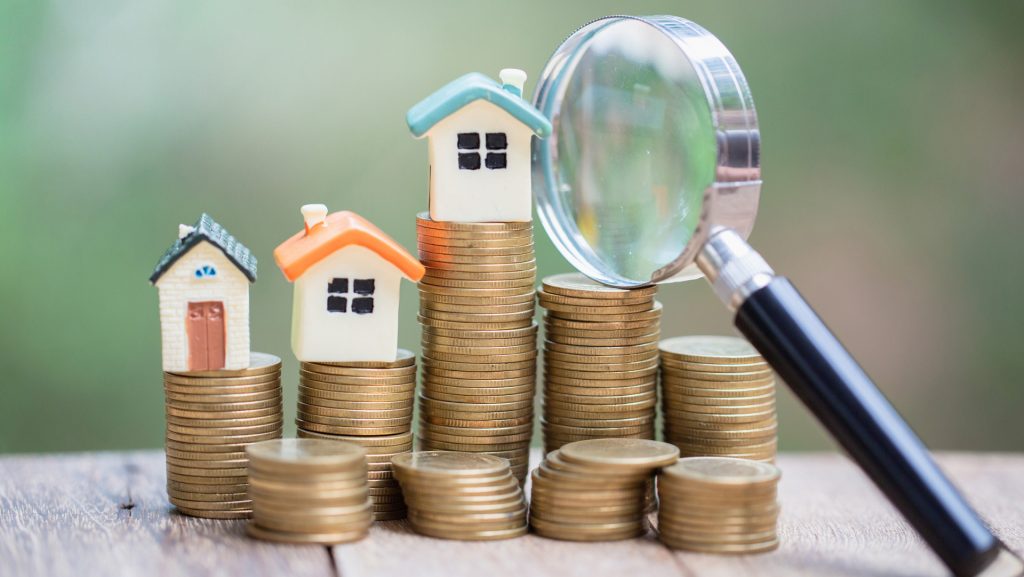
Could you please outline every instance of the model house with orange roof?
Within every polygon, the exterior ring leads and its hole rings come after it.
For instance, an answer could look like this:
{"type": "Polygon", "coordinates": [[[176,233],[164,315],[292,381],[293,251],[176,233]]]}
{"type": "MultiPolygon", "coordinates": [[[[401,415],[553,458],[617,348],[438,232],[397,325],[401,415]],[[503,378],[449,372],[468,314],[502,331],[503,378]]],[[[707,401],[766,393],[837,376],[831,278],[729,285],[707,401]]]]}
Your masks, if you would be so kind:
{"type": "Polygon", "coordinates": [[[304,229],[277,247],[274,252],[275,260],[287,279],[294,284],[292,331],[292,349],[298,360],[308,362],[394,361],[397,357],[399,296],[402,277],[417,283],[425,273],[423,265],[399,244],[372,224],[353,212],[342,211],[329,214],[324,204],[303,205],[304,229]]]}
{"type": "Polygon", "coordinates": [[[158,289],[162,343],[163,371],[174,372],[244,369],[250,365],[249,284],[256,280],[257,261],[250,251],[207,214],[202,214],[194,225],[179,224],[178,237],[159,260],[149,280],[158,289]]]}
{"type": "Polygon", "coordinates": [[[451,82],[411,108],[406,116],[409,129],[416,138],[427,137],[429,152],[429,211],[431,219],[438,221],[469,222],[519,222],[532,220],[531,146],[533,137],[544,138],[552,131],[551,123],[522,96],[527,73],[517,69],[505,69],[500,72],[501,84],[479,73],[467,74],[451,82]]]}

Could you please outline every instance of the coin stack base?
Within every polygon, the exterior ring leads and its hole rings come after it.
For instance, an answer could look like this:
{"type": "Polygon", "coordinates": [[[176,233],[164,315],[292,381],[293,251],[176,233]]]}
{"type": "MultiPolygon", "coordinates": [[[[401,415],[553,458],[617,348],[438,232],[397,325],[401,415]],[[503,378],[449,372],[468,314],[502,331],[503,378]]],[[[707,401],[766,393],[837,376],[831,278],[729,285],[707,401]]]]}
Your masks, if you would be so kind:
{"type": "Polygon", "coordinates": [[[281,397],[281,361],[277,356],[261,353],[251,353],[250,368],[238,370],[200,371],[184,373],[164,373],[166,424],[165,446],[167,474],[167,489],[169,500],[182,514],[213,519],[242,519],[251,516],[251,501],[248,495],[246,447],[252,443],[281,437],[283,424],[281,397]]]}
{"type": "Polygon", "coordinates": [[[334,544],[355,541],[365,537],[373,520],[367,480],[365,450],[358,445],[334,440],[308,439],[283,439],[250,445],[246,451],[250,461],[249,474],[250,492],[253,505],[253,519],[247,527],[248,534],[259,539],[288,543],[307,543],[334,544]]]}
{"type": "Polygon", "coordinates": [[[726,554],[751,554],[772,551],[778,547],[777,520],[780,508],[777,502],[777,485],[781,474],[773,464],[748,460],[723,457],[690,457],[664,469],[658,476],[658,489],[660,504],[658,519],[659,539],[669,547],[696,552],[726,554]]]}
{"type": "Polygon", "coordinates": [[[545,277],[539,296],[540,305],[545,308],[544,379],[544,407],[542,424],[546,451],[552,451],[569,442],[595,438],[632,438],[653,439],[657,400],[658,341],[661,305],[655,301],[656,287],[625,290],[604,286],[576,272],[545,277]]]}
{"type": "Polygon", "coordinates": [[[411,451],[414,445],[411,430],[416,373],[415,354],[401,348],[395,361],[379,361],[336,363],[317,363],[305,362],[301,364],[297,422],[299,438],[334,439],[358,444],[366,449],[371,500],[375,520],[392,520],[405,518],[406,510],[399,485],[391,470],[391,459],[394,455],[411,451]]]}
{"type": "Polygon", "coordinates": [[[720,456],[742,458],[772,462],[775,458],[777,445],[777,423],[775,397],[775,379],[771,368],[750,344],[742,338],[723,336],[686,336],[666,339],[660,343],[662,396],[664,419],[664,439],[679,446],[682,456],[720,456]]]}
{"type": "Polygon", "coordinates": [[[537,347],[537,326],[533,321],[535,305],[535,264],[531,222],[463,223],[432,221],[425,213],[417,217],[418,248],[426,273],[419,283],[422,332],[422,387],[419,399],[419,448],[484,453],[508,459],[514,475],[522,481],[528,470],[529,446],[532,439],[537,347]]]}
{"type": "Polygon", "coordinates": [[[667,443],[641,439],[594,439],[569,443],[547,454],[546,460],[532,473],[530,525],[538,535],[555,539],[574,541],[608,541],[632,538],[647,533],[647,513],[646,490],[658,468],[673,464],[678,458],[678,449],[667,443]]]}
{"type": "Polygon", "coordinates": [[[395,456],[393,463],[409,508],[409,520],[412,530],[424,535],[444,539],[484,541],[506,539],[521,536],[527,532],[526,503],[518,480],[513,476],[507,460],[487,454],[440,451],[425,451],[395,456]]]}

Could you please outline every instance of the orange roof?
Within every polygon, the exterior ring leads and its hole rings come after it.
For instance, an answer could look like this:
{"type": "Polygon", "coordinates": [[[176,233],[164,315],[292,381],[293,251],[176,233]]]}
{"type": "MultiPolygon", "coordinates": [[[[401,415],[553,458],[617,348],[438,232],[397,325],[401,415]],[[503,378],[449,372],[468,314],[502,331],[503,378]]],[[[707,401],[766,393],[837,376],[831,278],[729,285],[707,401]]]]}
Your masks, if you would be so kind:
{"type": "Polygon", "coordinates": [[[358,245],[372,250],[399,269],[410,281],[417,282],[426,274],[424,266],[400,245],[370,222],[350,211],[340,211],[328,215],[324,224],[315,226],[309,231],[301,231],[278,246],[274,251],[275,260],[288,280],[294,281],[313,265],[342,248],[352,245],[358,245]]]}

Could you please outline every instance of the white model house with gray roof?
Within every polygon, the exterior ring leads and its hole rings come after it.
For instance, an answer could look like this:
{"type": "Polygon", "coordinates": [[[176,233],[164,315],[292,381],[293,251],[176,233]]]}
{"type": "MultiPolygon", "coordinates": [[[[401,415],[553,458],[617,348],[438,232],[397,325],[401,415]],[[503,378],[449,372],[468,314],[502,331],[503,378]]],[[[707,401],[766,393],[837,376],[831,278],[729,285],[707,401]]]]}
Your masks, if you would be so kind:
{"type": "Polygon", "coordinates": [[[249,293],[250,283],[255,281],[257,261],[251,252],[208,215],[203,213],[194,226],[180,225],[178,238],[164,254],[149,279],[158,289],[162,343],[163,368],[164,372],[178,372],[244,369],[250,364],[249,293]]]}
{"type": "Polygon", "coordinates": [[[459,222],[506,222],[529,221],[532,217],[531,170],[531,139],[535,136],[542,138],[551,133],[551,123],[521,96],[526,75],[522,70],[506,69],[501,71],[501,84],[481,74],[471,73],[456,79],[410,109],[406,117],[410,130],[416,138],[426,137],[429,143],[430,183],[429,213],[432,220],[459,222]]]}

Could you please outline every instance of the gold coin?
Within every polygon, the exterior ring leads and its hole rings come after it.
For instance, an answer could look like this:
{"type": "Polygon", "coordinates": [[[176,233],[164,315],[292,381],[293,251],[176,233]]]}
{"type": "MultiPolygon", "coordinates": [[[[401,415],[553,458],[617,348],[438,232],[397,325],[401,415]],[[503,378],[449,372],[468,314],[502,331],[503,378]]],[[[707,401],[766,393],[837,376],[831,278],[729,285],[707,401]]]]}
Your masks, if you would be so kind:
{"type": "Polygon", "coordinates": [[[378,402],[404,402],[412,398],[414,387],[403,387],[401,391],[387,392],[346,392],[322,389],[314,385],[309,387],[300,379],[298,390],[299,394],[304,396],[335,401],[378,402]]]}
{"type": "Polygon", "coordinates": [[[512,262],[497,264],[472,264],[457,262],[451,262],[427,258],[421,258],[427,268],[435,270],[456,270],[466,273],[477,273],[483,276],[488,276],[493,273],[516,272],[536,272],[536,262],[535,258],[517,262],[512,262]]]}
{"type": "Polygon", "coordinates": [[[476,363],[451,361],[436,359],[424,356],[423,361],[424,368],[430,370],[437,369],[466,372],[507,371],[514,371],[534,368],[536,364],[535,357],[530,356],[523,360],[503,362],[498,361],[494,362],[484,362],[476,363]]]}
{"type": "Polygon", "coordinates": [[[641,335],[659,331],[660,323],[660,317],[651,319],[619,321],[580,321],[565,319],[550,315],[544,315],[544,322],[547,330],[564,334],[568,331],[581,331],[583,337],[597,333],[603,333],[611,331],[643,331],[641,335]]]}
{"type": "Polygon", "coordinates": [[[481,248],[534,247],[532,235],[510,236],[489,235],[483,238],[479,235],[466,238],[455,237],[444,231],[426,228],[418,230],[417,242],[444,248],[481,248]]]}
{"type": "Polygon", "coordinates": [[[662,312],[662,304],[655,300],[652,308],[639,311],[625,308],[629,312],[597,314],[589,311],[577,311],[567,310],[563,307],[545,309],[549,318],[556,318],[560,320],[570,321],[607,323],[608,322],[625,322],[652,321],[659,320],[662,312]]]}
{"type": "Polygon", "coordinates": [[[688,402],[688,399],[667,394],[663,396],[663,402],[665,407],[673,411],[684,411],[688,413],[708,413],[724,415],[745,414],[768,412],[775,409],[775,398],[770,396],[766,401],[759,402],[749,401],[749,404],[719,405],[711,405],[692,403],[688,402]]]}
{"type": "Polygon", "coordinates": [[[245,469],[249,463],[244,457],[240,459],[209,460],[207,459],[184,459],[166,455],[166,463],[176,467],[195,468],[222,471],[228,469],[245,469]]]}
{"type": "Polygon", "coordinates": [[[658,537],[664,544],[670,547],[695,552],[717,554],[753,554],[769,552],[778,548],[779,542],[778,538],[759,543],[747,544],[722,544],[700,543],[672,539],[670,535],[662,534],[658,537]]]}
{"type": "Polygon", "coordinates": [[[410,523],[411,528],[416,532],[427,536],[444,539],[454,540],[485,541],[504,540],[519,537],[527,534],[528,528],[525,523],[520,527],[510,529],[467,531],[455,531],[439,530],[433,527],[420,525],[414,523],[410,523]]]}
{"type": "Polygon", "coordinates": [[[476,299],[476,302],[449,302],[453,298],[435,299],[421,295],[420,302],[421,312],[430,312],[432,316],[437,316],[432,313],[447,312],[452,312],[470,315],[497,315],[534,313],[534,304],[532,300],[520,300],[516,302],[503,304],[501,303],[487,302],[494,299],[479,299],[475,297],[464,299],[469,300],[476,299]]]}
{"type": "Polygon", "coordinates": [[[396,401],[375,402],[371,401],[338,401],[309,396],[301,393],[298,398],[299,403],[321,408],[327,408],[353,410],[361,411],[380,410],[394,410],[407,409],[413,407],[413,394],[410,392],[407,399],[396,401]]]}
{"type": "Polygon", "coordinates": [[[556,294],[545,291],[541,289],[537,293],[543,307],[545,307],[549,304],[557,306],[576,306],[612,309],[624,306],[629,306],[646,305],[649,307],[654,303],[654,295],[613,299],[609,298],[574,297],[556,294]]]}
{"type": "Polygon", "coordinates": [[[544,418],[545,422],[552,425],[586,428],[596,427],[601,428],[614,428],[653,425],[655,414],[653,410],[639,417],[629,417],[615,418],[599,415],[584,415],[580,418],[564,416],[551,412],[544,412],[544,418]]]}
{"type": "Polygon", "coordinates": [[[656,382],[657,371],[656,367],[634,370],[612,371],[599,371],[583,372],[573,369],[569,369],[553,366],[549,367],[545,366],[545,380],[551,383],[564,382],[564,379],[573,379],[587,381],[589,386],[600,386],[599,382],[628,381],[635,379],[644,378],[651,382],[656,382]]]}
{"type": "Polygon", "coordinates": [[[678,423],[685,426],[703,426],[711,429],[713,424],[729,424],[752,423],[775,418],[776,412],[774,407],[761,411],[741,413],[723,413],[693,412],[671,406],[665,413],[666,422],[678,423]]]}
{"type": "MultiPolygon", "coordinates": [[[[546,341],[561,345],[577,346],[582,347],[622,347],[648,345],[657,343],[660,337],[660,333],[656,332],[638,336],[621,338],[571,337],[564,336],[550,331],[546,333],[546,341]]],[[[657,358],[657,354],[650,350],[649,356],[657,358]]]]}
{"type": "Polygon", "coordinates": [[[624,289],[608,286],[597,282],[579,273],[563,273],[545,277],[542,282],[543,290],[554,295],[562,295],[570,297],[600,299],[598,298],[612,299],[653,297],[657,291],[656,285],[632,289],[624,289]]]}
{"type": "Polygon", "coordinates": [[[447,393],[429,389],[425,389],[424,394],[429,397],[437,400],[461,403],[478,403],[485,404],[515,402],[528,401],[532,401],[535,395],[535,390],[530,390],[522,393],[494,395],[484,394],[473,394],[474,389],[466,389],[464,394],[456,393],[447,393]]]}
{"type": "Polygon", "coordinates": [[[252,506],[252,501],[247,498],[233,501],[218,501],[190,500],[184,499],[174,496],[169,496],[169,500],[172,504],[192,510],[203,511],[226,511],[251,510],[252,506]]]}
{"type": "MultiPolygon", "coordinates": [[[[607,414],[611,413],[626,414],[639,414],[653,411],[657,403],[656,395],[648,395],[645,399],[638,402],[611,402],[598,404],[592,403],[586,404],[574,402],[560,402],[546,397],[543,407],[547,411],[556,411],[567,416],[571,414],[607,414]]],[[[623,397],[615,397],[620,399],[623,397]]]]}
{"type": "Polygon", "coordinates": [[[581,377],[593,372],[604,373],[615,373],[648,370],[656,370],[657,365],[649,362],[623,363],[571,363],[563,362],[546,358],[544,364],[545,370],[550,372],[557,371],[564,373],[578,373],[581,377]]]}
{"type": "Polygon", "coordinates": [[[254,385],[204,386],[194,385],[184,385],[164,382],[164,390],[169,398],[175,398],[171,395],[188,395],[181,400],[203,402],[209,396],[235,395],[265,393],[277,393],[282,389],[279,376],[277,379],[260,384],[254,385]]]}
{"type": "Polygon", "coordinates": [[[640,425],[620,427],[577,427],[553,424],[542,419],[541,424],[548,431],[559,433],[569,436],[578,435],[592,438],[603,437],[614,437],[645,432],[651,429],[651,425],[640,425]]]}
{"type": "Polygon", "coordinates": [[[515,294],[522,293],[533,289],[532,280],[532,275],[521,278],[515,278],[503,280],[493,280],[489,277],[473,279],[449,278],[441,278],[425,275],[418,284],[421,290],[425,288],[432,291],[438,289],[457,291],[503,291],[508,290],[515,294]]]}
{"type": "Polygon", "coordinates": [[[447,477],[465,477],[476,478],[502,475],[508,471],[508,463],[504,459],[480,454],[468,454],[443,451],[420,451],[396,456],[391,462],[397,471],[412,475],[429,475],[447,477]]]}
{"type": "Polygon", "coordinates": [[[378,402],[385,397],[393,395],[400,395],[411,396],[415,388],[415,381],[411,378],[406,382],[399,384],[387,385],[340,383],[332,383],[304,377],[299,377],[299,384],[305,388],[325,393],[346,395],[347,394],[358,394],[374,396],[373,401],[378,402]]]}
{"type": "Polygon", "coordinates": [[[697,373],[692,371],[684,373],[676,373],[666,370],[666,377],[676,380],[683,381],[702,381],[706,383],[729,383],[733,384],[737,383],[746,384],[759,381],[774,380],[774,374],[771,370],[758,372],[732,373],[697,373]]]}
{"type": "Polygon", "coordinates": [[[474,355],[484,354],[493,350],[504,350],[508,352],[498,354],[511,354],[519,352],[536,351],[537,347],[535,336],[531,335],[524,338],[512,339],[458,339],[447,337],[441,337],[424,334],[422,340],[422,344],[440,352],[449,352],[468,351],[467,354],[474,355]]]}
{"type": "Polygon", "coordinates": [[[350,531],[327,533],[291,533],[272,530],[249,523],[246,527],[246,531],[249,536],[259,539],[274,542],[300,544],[339,544],[357,541],[365,537],[368,532],[368,528],[357,528],[350,531]]]}
{"type": "Polygon", "coordinates": [[[537,381],[535,372],[522,377],[510,378],[455,378],[440,376],[430,373],[425,372],[423,376],[423,381],[428,381],[433,385],[440,385],[453,387],[472,388],[481,388],[512,387],[533,384],[537,381]]]}
{"type": "Polygon", "coordinates": [[[184,515],[201,518],[225,520],[246,519],[251,517],[251,510],[224,511],[202,510],[188,508],[176,505],[177,512],[184,515]]]}
{"type": "Polygon", "coordinates": [[[765,362],[760,354],[744,339],[738,337],[724,336],[712,336],[701,335],[676,337],[663,340],[660,349],[667,356],[683,361],[698,363],[725,364],[752,364],[765,362]]]}
{"type": "Polygon", "coordinates": [[[208,387],[251,387],[270,384],[280,379],[280,370],[255,376],[222,378],[212,377],[204,377],[182,376],[171,373],[164,373],[164,385],[176,385],[180,387],[186,386],[195,389],[202,389],[208,387]]]}
{"type": "Polygon", "coordinates": [[[750,388],[713,388],[677,386],[670,382],[664,384],[664,393],[692,400],[689,402],[703,402],[703,399],[726,399],[737,402],[750,398],[759,398],[774,395],[777,387],[773,384],[750,388]]]}
{"type": "MultiPolygon", "coordinates": [[[[329,440],[337,440],[353,442],[367,448],[368,454],[372,454],[379,450],[391,451],[395,447],[402,447],[411,446],[413,440],[413,436],[411,432],[406,432],[399,434],[375,436],[349,436],[327,435],[311,431],[304,431],[300,429],[297,434],[311,438],[321,438],[329,440]]],[[[397,448],[392,452],[400,452],[397,448]]]]}
{"type": "Polygon", "coordinates": [[[537,358],[538,354],[536,346],[532,345],[516,348],[511,347],[481,348],[459,348],[425,345],[423,353],[425,360],[448,362],[464,362],[468,364],[499,363],[511,363],[531,361],[537,358]]]}
{"type": "MultiPolygon", "coordinates": [[[[648,323],[635,328],[623,329],[604,329],[570,328],[562,326],[557,320],[545,317],[545,324],[546,333],[549,339],[559,341],[551,337],[586,339],[628,339],[648,336],[660,332],[660,322],[648,323]]],[[[597,323],[585,323],[589,324],[599,324],[597,323]]]]}
{"type": "Polygon", "coordinates": [[[402,417],[384,418],[374,418],[370,417],[364,418],[335,417],[310,414],[298,410],[298,415],[304,422],[347,427],[360,427],[364,426],[373,427],[389,427],[407,425],[411,420],[411,414],[402,417]]]}
{"type": "Polygon", "coordinates": [[[217,434],[211,433],[207,435],[201,435],[175,432],[170,430],[166,431],[166,440],[180,443],[200,445],[221,445],[233,447],[244,444],[277,438],[280,438],[283,429],[279,428],[265,432],[248,434],[217,434]]]}
{"type": "Polygon", "coordinates": [[[219,422],[228,419],[242,419],[255,424],[251,419],[268,419],[274,416],[280,417],[281,409],[280,402],[277,405],[262,409],[245,411],[240,410],[232,411],[204,411],[184,410],[168,405],[165,410],[168,419],[172,419],[181,424],[205,421],[219,422]]]}
{"type": "Polygon", "coordinates": [[[502,395],[511,395],[523,393],[530,393],[534,391],[537,386],[531,382],[522,385],[490,387],[464,386],[455,386],[439,385],[428,379],[423,382],[423,393],[432,396],[432,393],[444,393],[464,395],[491,395],[495,396],[502,395]]]}
{"type": "Polygon", "coordinates": [[[529,327],[533,323],[532,318],[517,318],[513,320],[480,318],[480,314],[475,316],[478,318],[468,318],[461,321],[453,320],[451,316],[444,318],[433,318],[429,316],[423,316],[422,311],[417,317],[418,322],[426,327],[453,330],[482,331],[496,330],[514,330],[529,327]]]}
{"type": "Polygon", "coordinates": [[[280,430],[284,421],[276,416],[274,420],[264,424],[254,425],[243,425],[232,427],[194,427],[181,425],[171,422],[166,422],[166,430],[168,434],[172,433],[178,436],[217,437],[232,436],[255,435],[270,433],[280,430]]]}
{"type": "Polygon", "coordinates": [[[662,357],[661,361],[666,370],[671,370],[682,375],[691,372],[699,374],[704,373],[746,373],[770,371],[771,367],[766,363],[736,364],[727,364],[695,363],[683,361],[679,361],[662,353],[662,357]]]}
{"type": "Polygon", "coordinates": [[[382,384],[391,384],[390,381],[407,380],[414,378],[416,371],[416,365],[391,369],[355,368],[321,365],[317,366],[310,363],[301,363],[300,374],[312,378],[328,382],[371,384],[378,382],[382,384]]]}
{"type": "Polygon", "coordinates": [[[413,409],[411,403],[406,407],[394,409],[376,409],[364,410],[344,408],[323,407],[302,403],[297,404],[298,411],[306,414],[333,417],[361,419],[383,419],[404,418],[412,415],[413,409]]]}
{"type": "MultiPolygon", "coordinates": [[[[420,237],[417,243],[420,254],[435,255],[476,256],[490,262],[490,257],[518,255],[528,254],[532,255],[534,251],[534,245],[530,243],[523,243],[515,239],[518,244],[498,246],[477,243],[476,247],[463,244],[448,243],[434,237],[420,237]]],[[[471,239],[467,242],[474,243],[471,239]]]]}
{"type": "Polygon", "coordinates": [[[603,364],[636,363],[652,364],[657,362],[657,356],[648,352],[620,354],[616,355],[606,355],[598,354],[590,355],[575,353],[567,353],[551,350],[545,350],[545,359],[551,361],[556,361],[560,363],[589,364],[603,364]]]}
{"type": "Polygon", "coordinates": [[[200,452],[183,450],[167,447],[165,451],[167,457],[183,460],[194,461],[234,461],[246,459],[244,450],[228,452],[200,452]]]}
{"type": "Polygon", "coordinates": [[[484,303],[493,298],[525,298],[527,294],[531,300],[536,298],[532,286],[521,287],[517,286],[501,288],[487,288],[483,289],[451,287],[420,283],[418,287],[422,298],[430,298],[453,297],[482,299],[484,303]]]}
{"type": "Polygon", "coordinates": [[[532,321],[534,314],[532,307],[528,307],[505,313],[488,313],[483,311],[461,312],[461,309],[453,311],[436,310],[432,308],[420,307],[419,316],[426,320],[423,324],[436,324],[436,321],[444,321],[454,323],[477,325],[477,328],[516,328],[532,321]]]}
{"type": "Polygon", "coordinates": [[[524,368],[506,369],[487,371],[482,371],[459,369],[452,369],[428,366],[424,366],[423,376],[430,379],[437,377],[452,379],[462,379],[474,381],[481,380],[500,380],[530,378],[534,378],[536,374],[536,369],[535,364],[524,368]]]}
{"type": "Polygon", "coordinates": [[[532,288],[536,277],[536,269],[531,269],[504,271],[491,271],[482,276],[478,271],[466,271],[458,269],[447,269],[427,267],[423,278],[428,282],[465,281],[481,282],[486,281],[492,282],[505,281],[511,281],[528,283],[532,288]]]}
{"type": "Polygon", "coordinates": [[[532,230],[532,221],[510,222],[491,222],[481,223],[475,222],[469,223],[432,220],[428,212],[421,212],[416,215],[417,229],[424,228],[439,229],[449,231],[494,232],[519,231],[532,230]]]}
{"type": "Polygon", "coordinates": [[[606,316],[614,318],[608,320],[618,320],[624,314],[642,313],[653,309],[654,300],[645,300],[635,304],[625,304],[617,303],[613,306],[603,306],[568,304],[554,301],[549,298],[544,297],[543,292],[539,299],[541,306],[550,313],[559,313],[555,316],[563,317],[568,314],[575,315],[585,315],[599,321],[606,316]]]}
{"type": "Polygon", "coordinates": [[[491,428],[477,427],[464,427],[444,425],[426,421],[421,416],[421,425],[429,427],[431,434],[438,433],[442,434],[457,435],[468,437],[512,435],[531,432],[533,428],[532,422],[505,427],[495,427],[491,428]]]}
{"type": "Polygon", "coordinates": [[[426,326],[422,327],[424,337],[445,337],[449,338],[470,340],[481,339],[534,339],[538,332],[538,326],[536,322],[532,322],[528,325],[513,329],[493,330],[468,330],[439,328],[430,326],[426,326]]]}
{"type": "Polygon", "coordinates": [[[567,345],[546,340],[543,343],[546,351],[552,351],[565,354],[586,355],[611,356],[618,356],[636,354],[648,354],[651,361],[657,363],[658,359],[656,342],[644,344],[632,344],[620,346],[594,347],[590,346],[567,345]]]}
{"type": "MultiPolygon", "coordinates": [[[[594,400],[636,395],[655,394],[656,384],[652,381],[645,384],[621,386],[617,386],[614,381],[607,381],[616,386],[596,386],[592,384],[585,386],[575,386],[563,385],[548,379],[545,385],[545,394],[549,395],[553,394],[570,395],[581,399],[586,398],[594,400]]],[[[594,381],[591,383],[602,383],[605,381],[594,381]]]]}
{"type": "Polygon", "coordinates": [[[305,362],[300,364],[316,367],[324,366],[331,367],[361,369],[394,369],[411,366],[415,364],[415,354],[410,350],[398,348],[395,361],[359,361],[333,362],[305,362]]]}
{"type": "Polygon", "coordinates": [[[607,541],[628,539],[640,536],[646,533],[646,528],[642,523],[632,522],[584,524],[568,524],[554,522],[531,516],[530,525],[538,534],[545,537],[563,540],[582,541],[607,541]]]}
{"type": "Polygon", "coordinates": [[[171,399],[166,399],[166,406],[177,411],[192,411],[204,413],[215,412],[256,411],[266,409],[275,409],[280,407],[280,397],[273,397],[268,399],[235,403],[198,403],[178,401],[171,399]]]}
{"type": "Polygon", "coordinates": [[[204,493],[177,491],[168,490],[168,494],[169,500],[174,499],[180,502],[194,501],[203,502],[219,502],[217,503],[243,501],[249,498],[247,492],[235,493],[204,493]]]}
{"type": "Polygon", "coordinates": [[[474,266],[496,266],[513,265],[528,262],[535,266],[535,255],[533,250],[511,253],[500,252],[499,249],[465,249],[469,250],[482,250],[485,254],[467,254],[463,252],[442,252],[430,249],[430,245],[419,243],[419,253],[420,261],[426,266],[439,266],[459,267],[463,265],[474,266]]]}
{"type": "Polygon", "coordinates": [[[674,465],[663,469],[660,474],[671,481],[694,483],[703,486],[729,486],[738,485],[750,486],[756,484],[776,484],[781,476],[779,469],[773,465],[736,459],[716,457],[697,457],[681,459],[674,465]]]}
{"type": "Polygon", "coordinates": [[[433,426],[426,425],[420,428],[418,436],[425,441],[436,441],[461,444],[466,445],[479,445],[502,446],[513,443],[528,442],[532,436],[532,429],[526,432],[520,433],[502,435],[482,436],[459,434],[447,434],[433,431],[433,426]]]}
{"type": "Polygon", "coordinates": [[[231,476],[217,477],[181,474],[168,470],[167,475],[168,482],[172,481],[192,485],[227,485],[242,484],[247,480],[245,474],[231,476]]]}
{"type": "Polygon", "coordinates": [[[281,410],[277,409],[263,412],[263,416],[250,416],[245,414],[215,413],[208,413],[200,417],[183,417],[168,413],[165,420],[169,425],[174,425],[173,430],[181,432],[188,432],[184,427],[197,430],[215,428],[231,428],[235,429],[243,427],[248,428],[280,423],[282,419],[281,410]]]}
{"type": "Polygon", "coordinates": [[[467,240],[484,241],[489,243],[502,241],[533,242],[533,233],[532,229],[493,231],[474,230],[470,231],[463,230],[439,229],[427,227],[417,227],[417,241],[424,241],[439,244],[446,244],[450,241],[463,241],[467,240]]]}
{"type": "Polygon", "coordinates": [[[517,414],[525,409],[532,410],[534,404],[530,401],[525,401],[501,403],[482,404],[478,403],[465,403],[442,401],[430,398],[420,395],[419,397],[421,404],[425,410],[440,412],[449,412],[453,414],[486,414],[502,412],[507,412],[517,414]]]}
{"type": "Polygon", "coordinates": [[[168,374],[193,378],[218,378],[251,377],[260,376],[276,372],[280,372],[281,366],[281,359],[274,355],[266,353],[250,352],[249,366],[244,369],[232,370],[190,371],[184,372],[172,371],[166,372],[168,374]]]}
{"type": "Polygon", "coordinates": [[[278,387],[255,393],[202,394],[165,392],[165,400],[169,403],[209,404],[211,405],[244,403],[258,401],[280,401],[282,393],[281,387],[278,387]]]}
{"type": "Polygon", "coordinates": [[[304,420],[298,417],[295,422],[299,428],[314,432],[335,435],[365,435],[370,436],[395,435],[409,432],[410,425],[408,424],[393,426],[345,426],[325,424],[304,420]]]}

